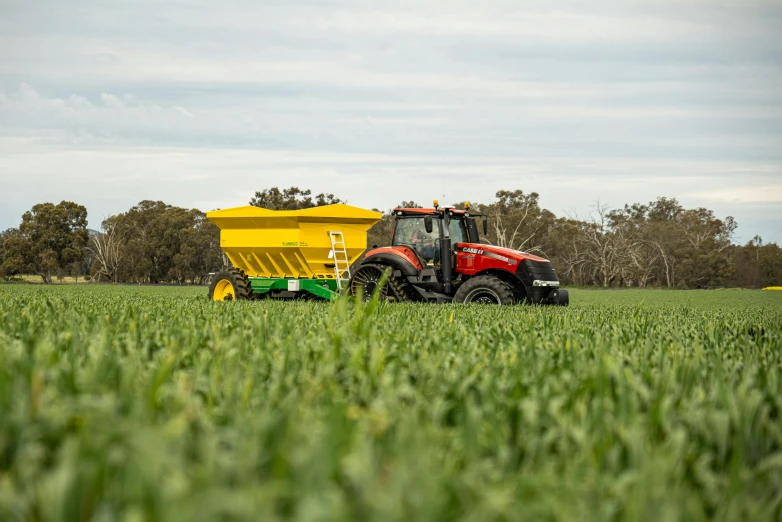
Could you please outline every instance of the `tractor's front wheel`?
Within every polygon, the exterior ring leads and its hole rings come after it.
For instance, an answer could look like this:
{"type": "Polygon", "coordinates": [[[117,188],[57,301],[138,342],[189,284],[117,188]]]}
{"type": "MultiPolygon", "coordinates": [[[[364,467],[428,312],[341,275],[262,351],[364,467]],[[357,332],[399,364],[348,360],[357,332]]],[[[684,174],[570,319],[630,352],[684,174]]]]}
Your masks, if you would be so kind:
{"type": "Polygon", "coordinates": [[[508,284],[496,277],[483,275],[475,277],[466,281],[459,287],[454,296],[454,302],[464,303],[511,305],[515,303],[515,299],[512,291],[508,284]]]}
{"type": "Polygon", "coordinates": [[[209,299],[213,301],[232,301],[242,299],[250,299],[252,296],[251,286],[248,278],[243,271],[235,268],[220,270],[213,277],[209,286],[209,299]]]}

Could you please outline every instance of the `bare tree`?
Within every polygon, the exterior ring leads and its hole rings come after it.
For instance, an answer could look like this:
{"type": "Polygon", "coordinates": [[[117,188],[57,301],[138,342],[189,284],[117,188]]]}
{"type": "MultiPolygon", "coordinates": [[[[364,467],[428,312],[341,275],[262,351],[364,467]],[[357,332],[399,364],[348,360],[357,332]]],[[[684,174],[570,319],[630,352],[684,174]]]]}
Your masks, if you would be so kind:
{"type": "Polygon", "coordinates": [[[634,274],[638,287],[646,287],[659,263],[662,258],[661,254],[653,242],[643,239],[639,239],[634,247],[630,252],[630,256],[632,263],[631,269],[634,274]]]}
{"type": "Polygon", "coordinates": [[[617,280],[631,282],[635,277],[631,268],[640,262],[641,252],[637,249],[641,243],[634,228],[623,222],[612,223],[608,206],[601,204],[598,199],[594,210],[585,222],[577,218],[572,221],[577,224],[578,231],[570,246],[570,250],[564,257],[566,265],[566,274],[583,278],[586,274],[590,275],[591,282],[607,287],[617,280]]]}
{"type": "Polygon", "coordinates": [[[113,282],[117,282],[118,270],[122,260],[122,251],[121,246],[123,242],[123,238],[112,218],[108,217],[102,224],[102,232],[92,236],[88,248],[95,258],[95,262],[97,269],[95,276],[96,280],[103,276],[113,282]]]}
{"type": "Polygon", "coordinates": [[[534,192],[526,195],[522,190],[509,191],[500,190],[496,193],[497,201],[491,205],[486,206],[485,209],[489,215],[495,244],[501,247],[530,252],[543,252],[542,236],[553,219],[553,214],[541,209],[539,205],[539,195],[534,192]]]}
{"type": "Polygon", "coordinates": [[[541,229],[544,223],[540,221],[536,223],[530,223],[529,214],[529,208],[526,208],[520,215],[515,217],[518,221],[512,232],[508,226],[508,217],[497,214],[491,216],[491,221],[495,234],[497,246],[521,251],[534,252],[541,252],[541,246],[531,242],[536,235],[541,229]],[[520,232],[526,227],[531,228],[531,233],[521,235],[520,232]]]}

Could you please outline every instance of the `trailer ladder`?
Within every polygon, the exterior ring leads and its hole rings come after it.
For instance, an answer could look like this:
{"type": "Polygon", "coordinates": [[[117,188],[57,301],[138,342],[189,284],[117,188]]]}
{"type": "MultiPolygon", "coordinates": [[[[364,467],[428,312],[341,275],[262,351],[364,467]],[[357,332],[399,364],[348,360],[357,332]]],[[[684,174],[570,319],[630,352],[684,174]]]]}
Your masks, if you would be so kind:
{"type": "Polygon", "coordinates": [[[351,277],[349,260],[344,239],[343,233],[338,231],[330,231],[328,232],[331,242],[331,247],[334,264],[335,278],[339,289],[342,290],[342,274],[347,273],[348,281],[351,277]]]}

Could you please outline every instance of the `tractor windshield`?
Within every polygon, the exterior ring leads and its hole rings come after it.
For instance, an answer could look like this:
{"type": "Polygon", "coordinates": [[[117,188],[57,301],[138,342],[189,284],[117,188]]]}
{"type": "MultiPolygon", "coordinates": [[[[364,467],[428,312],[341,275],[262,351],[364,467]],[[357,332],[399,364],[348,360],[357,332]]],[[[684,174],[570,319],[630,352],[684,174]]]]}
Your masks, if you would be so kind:
{"type": "Polygon", "coordinates": [[[439,261],[439,240],[440,233],[438,220],[434,220],[434,225],[432,233],[427,233],[426,230],[423,217],[413,217],[409,218],[401,218],[397,220],[393,241],[393,246],[407,246],[413,248],[420,257],[427,262],[432,262],[439,261]]]}
{"type": "Polygon", "coordinates": [[[462,242],[468,242],[468,236],[466,232],[465,223],[464,219],[455,219],[451,218],[449,225],[449,234],[451,239],[452,245],[462,242]]]}

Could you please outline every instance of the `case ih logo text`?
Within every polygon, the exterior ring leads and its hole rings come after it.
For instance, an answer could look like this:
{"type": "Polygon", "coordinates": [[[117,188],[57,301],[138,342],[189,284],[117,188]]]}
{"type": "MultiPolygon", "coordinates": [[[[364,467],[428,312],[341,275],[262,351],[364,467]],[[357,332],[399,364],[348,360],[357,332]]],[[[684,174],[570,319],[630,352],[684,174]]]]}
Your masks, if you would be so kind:
{"type": "Polygon", "coordinates": [[[464,247],[462,251],[466,253],[479,254],[484,254],[484,251],[481,249],[469,247],[464,247]]]}

